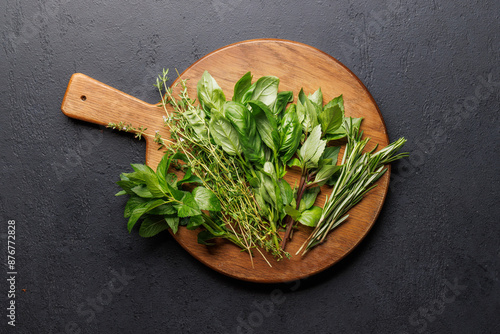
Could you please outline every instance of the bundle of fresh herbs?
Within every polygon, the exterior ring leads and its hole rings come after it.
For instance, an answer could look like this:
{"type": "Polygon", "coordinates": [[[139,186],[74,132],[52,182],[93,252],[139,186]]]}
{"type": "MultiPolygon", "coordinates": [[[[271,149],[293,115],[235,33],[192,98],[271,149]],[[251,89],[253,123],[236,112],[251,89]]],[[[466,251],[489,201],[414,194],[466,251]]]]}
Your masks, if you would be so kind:
{"type": "MultiPolygon", "coordinates": [[[[310,249],[325,240],[327,234],[346,219],[348,210],[359,202],[386,170],[384,165],[408,155],[396,153],[406,141],[403,137],[378,152],[372,151],[363,153],[369,138],[362,139],[360,128],[362,119],[345,117],[343,97],[339,96],[324,104],[321,89],[307,96],[301,89],[294,104],[292,91],[278,91],[279,79],[272,76],[264,76],[253,82],[251,72],[246,73],[235,85],[232,99],[228,102],[223,91],[211,75],[206,71],[197,84],[198,103],[189,97],[186,80],[178,80],[179,95],[174,97],[173,89],[167,86],[169,70],[164,70],[155,83],[161,95],[160,105],[166,110],[165,123],[171,134],[171,139],[163,139],[157,133],[155,140],[166,153],[155,171],[144,165],[132,164],[134,172],[122,174],[118,184],[123,190],[116,195],[130,194],[125,210],[129,232],[139,219],[143,219],[139,232],[141,236],[148,237],[170,228],[175,234],[181,224],[189,229],[202,228],[198,235],[198,242],[209,245],[213,239],[224,238],[251,254],[254,249],[266,258],[262,250],[269,252],[277,259],[290,255],[285,251],[286,242],[291,239],[293,228],[297,222],[313,228],[311,234],[298,252],[304,254],[310,249]],[[302,173],[299,182],[293,188],[283,179],[288,167],[298,167],[302,173]],[[326,184],[334,187],[323,208],[314,205],[321,186],[326,184]],[[348,137],[341,165],[336,165],[340,147],[327,146],[328,142],[348,137]],[[182,179],[168,171],[171,166],[183,171],[182,179]]],[[[110,127],[127,130],[133,127],[110,123],[110,127]]],[[[144,129],[135,129],[141,137],[144,129]]]]}

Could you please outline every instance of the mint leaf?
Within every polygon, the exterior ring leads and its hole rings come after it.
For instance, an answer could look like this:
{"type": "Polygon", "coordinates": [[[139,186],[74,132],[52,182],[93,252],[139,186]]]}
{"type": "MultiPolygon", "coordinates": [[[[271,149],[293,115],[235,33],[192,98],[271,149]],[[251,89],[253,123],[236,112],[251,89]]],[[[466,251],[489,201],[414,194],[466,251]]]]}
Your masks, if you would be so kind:
{"type": "Polygon", "coordinates": [[[168,173],[165,178],[165,182],[171,186],[172,188],[177,189],[178,189],[178,178],[176,174],[172,173],[168,173]]]}
{"type": "Polygon", "coordinates": [[[132,195],[128,200],[125,206],[124,213],[124,218],[129,218],[136,207],[149,201],[149,199],[145,199],[135,195],[132,195]]]}
{"type": "Polygon", "coordinates": [[[211,243],[207,241],[216,238],[218,237],[214,235],[213,234],[206,230],[205,230],[198,233],[198,243],[211,246],[209,245],[214,245],[214,243],[211,243]]]}
{"type": "Polygon", "coordinates": [[[193,216],[189,218],[189,221],[186,227],[189,230],[194,230],[203,225],[204,219],[201,215],[197,215],[199,216],[193,216]]]}
{"type": "MultiPolygon", "coordinates": [[[[166,219],[157,217],[148,217],[146,218],[145,218],[140,227],[139,231],[139,235],[142,237],[149,238],[147,237],[152,237],[165,230],[169,228],[170,225],[166,222],[166,219]]],[[[179,220],[178,216],[177,218],[177,222],[179,220]]]]}
{"type": "Polygon", "coordinates": [[[158,199],[154,200],[142,203],[143,204],[138,204],[133,210],[129,218],[127,225],[128,230],[130,233],[132,229],[138,220],[141,216],[154,208],[166,203],[164,200],[158,199]]]}
{"type": "Polygon", "coordinates": [[[169,167],[170,162],[169,155],[170,154],[164,154],[161,160],[156,169],[156,174],[159,184],[162,185],[165,183],[165,176],[169,167]]]}
{"type": "Polygon", "coordinates": [[[153,194],[150,191],[146,185],[142,184],[137,186],[131,189],[133,192],[135,194],[140,197],[145,198],[154,198],[153,194]]]}
{"type": "Polygon", "coordinates": [[[176,187],[178,187],[183,184],[188,183],[202,183],[202,180],[198,177],[194,175],[192,175],[192,171],[191,168],[188,168],[183,178],[177,182],[176,187]]]}
{"type": "Polygon", "coordinates": [[[167,203],[150,210],[148,213],[148,214],[155,215],[159,215],[163,216],[176,214],[177,212],[178,211],[174,208],[172,203],[167,203]]]}
{"type": "Polygon", "coordinates": [[[165,220],[168,225],[171,229],[174,234],[176,234],[178,230],[180,219],[179,217],[175,216],[168,216],[170,217],[165,217],[165,220]]]}
{"type": "Polygon", "coordinates": [[[199,207],[192,194],[187,192],[184,195],[181,200],[182,204],[174,204],[174,206],[178,211],[177,213],[180,218],[184,217],[200,215],[201,211],[199,207]]]}
{"type": "Polygon", "coordinates": [[[198,187],[193,190],[192,194],[198,206],[201,210],[214,211],[221,211],[221,206],[219,200],[213,192],[206,188],[202,187],[198,187]]]}

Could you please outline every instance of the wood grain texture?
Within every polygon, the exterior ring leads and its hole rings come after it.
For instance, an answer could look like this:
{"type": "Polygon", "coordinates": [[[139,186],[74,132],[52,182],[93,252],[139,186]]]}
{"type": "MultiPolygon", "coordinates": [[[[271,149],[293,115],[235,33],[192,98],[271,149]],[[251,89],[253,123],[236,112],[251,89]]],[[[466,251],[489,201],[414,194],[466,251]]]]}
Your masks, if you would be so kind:
{"type": "MultiPolygon", "coordinates": [[[[262,39],[241,42],[221,48],[200,59],[181,74],[181,78],[190,80],[189,94],[196,97],[196,83],[204,71],[208,70],[224,91],[227,99],[231,98],[234,84],[245,72],[251,71],[255,79],[265,75],[274,75],[280,78],[280,91],[293,90],[295,101],[301,88],[308,94],[321,87],[325,102],[343,93],[346,116],[363,117],[362,129],[365,135],[373,139],[366,148],[371,150],[377,142],[382,148],[389,143],[384,121],[375,102],[366,88],[354,74],[332,57],[315,48],[296,42],[272,39],[262,39]]],[[[252,268],[248,254],[240,252],[234,245],[220,240],[216,246],[208,247],[197,243],[197,232],[181,228],[174,237],[189,253],[206,265],[226,275],[243,280],[266,283],[283,282],[304,278],[322,271],[331,266],[347,255],[366,235],[378,217],[388,189],[390,170],[377,182],[378,186],[367,195],[350,213],[349,219],[329,235],[325,243],[315,248],[303,257],[293,255],[312,229],[300,226],[294,233],[292,242],[286,247],[293,259],[276,262],[268,255],[272,268],[258,254],[254,258],[254,267],[252,268]]],[[[134,125],[147,127],[146,163],[154,169],[163,155],[151,138],[157,129],[164,136],[169,136],[163,125],[163,109],[139,100],[82,74],[73,74],[62,104],[62,110],[67,116],[99,124],[122,121],[134,125]]],[[[297,170],[291,169],[284,178],[293,185],[300,176],[297,170]]],[[[324,186],[315,205],[323,206],[325,197],[332,190],[324,186]]]]}

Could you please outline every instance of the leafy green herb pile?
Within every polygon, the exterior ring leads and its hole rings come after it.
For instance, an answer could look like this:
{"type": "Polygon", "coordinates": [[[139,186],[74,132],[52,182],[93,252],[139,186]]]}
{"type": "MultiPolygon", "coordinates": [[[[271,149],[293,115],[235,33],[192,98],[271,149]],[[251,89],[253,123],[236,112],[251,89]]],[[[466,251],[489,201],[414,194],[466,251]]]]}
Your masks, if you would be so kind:
{"type": "MultiPolygon", "coordinates": [[[[164,70],[157,80],[156,86],[162,98],[160,104],[166,110],[165,125],[170,131],[171,138],[165,139],[156,134],[155,140],[166,153],[155,171],[146,165],[132,164],[133,172],[121,174],[118,184],[122,189],[117,195],[129,194],[124,215],[128,220],[128,231],[142,218],[139,234],[144,237],[149,237],[169,228],[176,233],[180,225],[190,229],[200,229],[197,242],[209,245],[217,238],[226,239],[250,254],[255,250],[265,258],[263,249],[278,259],[291,256],[284,250],[297,223],[312,227],[312,233],[299,250],[303,254],[324,240],[328,233],[348,218],[347,211],[359,202],[386,170],[385,165],[408,154],[396,154],[406,141],[403,137],[379,151],[363,152],[370,138],[362,139],[361,118],[345,117],[343,97],[339,96],[324,104],[321,88],[308,96],[301,89],[294,104],[292,91],[278,91],[279,79],[272,76],[264,76],[253,82],[251,72],[246,73],[235,85],[232,99],[228,102],[223,91],[211,75],[206,71],[197,84],[197,102],[189,97],[186,80],[179,80],[180,93],[174,97],[173,89],[168,87],[168,70],[164,70]],[[293,188],[283,179],[289,166],[300,168],[301,178],[293,188]],[[334,187],[323,208],[314,205],[321,186],[326,184],[334,187]],[[326,146],[330,141],[348,139],[341,165],[336,165],[340,146],[326,146]],[[182,178],[171,172],[173,168],[181,171],[182,178]],[[167,112],[167,106],[173,107],[173,112],[167,112]]],[[[110,127],[136,132],[140,138],[145,129],[111,123],[110,127]]]]}

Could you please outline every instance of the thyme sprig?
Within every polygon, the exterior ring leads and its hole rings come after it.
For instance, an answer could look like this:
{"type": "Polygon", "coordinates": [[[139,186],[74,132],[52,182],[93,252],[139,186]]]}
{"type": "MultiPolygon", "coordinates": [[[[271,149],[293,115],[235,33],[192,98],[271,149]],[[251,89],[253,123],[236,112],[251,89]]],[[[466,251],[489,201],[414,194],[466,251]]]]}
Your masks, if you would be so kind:
{"type": "Polygon", "coordinates": [[[187,81],[183,79],[178,82],[180,90],[178,99],[174,96],[173,89],[167,86],[168,78],[168,70],[164,70],[157,80],[156,86],[161,96],[160,106],[164,108],[167,115],[163,121],[170,131],[173,143],[168,147],[168,151],[184,153],[188,159],[187,165],[190,169],[201,181],[204,187],[212,191],[218,198],[222,206],[221,218],[228,230],[233,232],[234,237],[238,239],[238,244],[244,245],[243,249],[251,254],[252,249],[257,250],[270,266],[270,264],[259,248],[264,249],[269,252],[277,259],[290,255],[283,251],[275,241],[279,238],[278,231],[261,217],[257,203],[244,175],[247,166],[241,156],[232,156],[228,154],[219,146],[213,143],[210,139],[209,128],[202,111],[189,96],[187,89],[187,81]],[[203,127],[195,128],[190,117],[195,117],[203,127]],[[169,112],[168,106],[173,107],[173,112],[169,112]]]}

